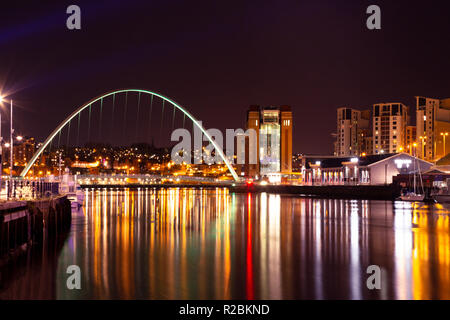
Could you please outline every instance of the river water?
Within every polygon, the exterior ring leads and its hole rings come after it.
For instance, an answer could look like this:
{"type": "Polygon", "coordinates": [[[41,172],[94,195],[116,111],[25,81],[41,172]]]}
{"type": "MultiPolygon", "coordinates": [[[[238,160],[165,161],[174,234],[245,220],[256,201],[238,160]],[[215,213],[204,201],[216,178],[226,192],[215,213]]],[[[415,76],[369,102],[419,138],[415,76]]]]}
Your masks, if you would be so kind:
{"type": "Polygon", "coordinates": [[[450,299],[450,211],[441,205],[385,201],[337,200],[306,198],[290,195],[262,194],[234,194],[225,189],[173,189],[123,191],[87,190],[84,207],[74,212],[71,231],[60,243],[27,252],[7,269],[3,269],[0,281],[0,298],[7,299],[23,298],[68,299],[450,299]],[[69,276],[66,269],[71,265],[79,266],[81,273],[81,290],[69,290],[66,283],[69,276]],[[372,275],[366,272],[370,265],[379,266],[380,270],[371,281],[379,280],[382,289],[368,290],[367,279],[372,275]]]}

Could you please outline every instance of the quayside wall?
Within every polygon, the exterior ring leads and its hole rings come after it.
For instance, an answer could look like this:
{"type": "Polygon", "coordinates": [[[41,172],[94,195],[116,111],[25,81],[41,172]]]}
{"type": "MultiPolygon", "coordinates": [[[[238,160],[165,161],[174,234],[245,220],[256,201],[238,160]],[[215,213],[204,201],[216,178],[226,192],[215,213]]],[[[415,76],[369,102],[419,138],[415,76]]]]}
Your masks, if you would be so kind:
{"type": "Polygon", "coordinates": [[[6,261],[20,249],[32,244],[42,244],[46,241],[51,241],[59,235],[69,231],[71,223],[71,205],[66,196],[59,196],[49,198],[26,201],[11,200],[0,203],[0,264],[6,261]]]}
{"type": "Polygon", "coordinates": [[[256,184],[252,185],[237,185],[230,188],[230,191],[239,193],[246,192],[261,192],[296,195],[301,196],[337,199],[356,199],[379,200],[394,200],[400,196],[400,187],[392,184],[390,185],[347,185],[325,186],[314,186],[292,185],[261,185],[256,184]]]}

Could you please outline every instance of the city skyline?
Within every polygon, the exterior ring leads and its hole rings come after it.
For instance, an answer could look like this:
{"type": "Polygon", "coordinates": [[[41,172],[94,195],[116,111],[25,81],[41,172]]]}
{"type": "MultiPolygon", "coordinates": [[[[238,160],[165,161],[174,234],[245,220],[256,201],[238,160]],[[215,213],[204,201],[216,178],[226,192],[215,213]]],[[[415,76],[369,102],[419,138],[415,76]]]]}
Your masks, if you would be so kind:
{"type": "Polygon", "coordinates": [[[81,30],[72,32],[65,28],[64,5],[36,4],[32,4],[26,12],[8,3],[10,13],[21,13],[23,25],[35,27],[25,30],[8,15],[0,24],[0,42],[11,49],[0,53],[4,65],[1,80],[2,92],[11,93],[17,103],[17,131],[29,128],[38,141],[44,139],[53,126],[79,105],[99,93],[122,87],[144,87],[170,96],[189,108],[208,127],[224,129],[223,125],[234,128],[242,127],[244,122],[226,113],[217,120],[214,109],[229,109],[243,113],[249,105],[291,105],[294,113],[293,153],[330,154],[333,150],[329,128],[335,123],[334,110],[342,105],[365,106],[384,101],[400,101],[407,105],[414,105],[414,96],[447,97],[447,82],[445,76],[450,67],[446,54],[449,44],[438,30],[445,29],[449,22],[445,17],[445,4],[435,3],[432,9],[413,1],[378,1],[383,10],[383,29],[374,31],[365,29],[365,4],[354,1],[336,4],[332,1],[273,4],[255,7],[248,4],[237,5],[231,10],[228,6],[210,3],[193,10],[182,4],[172,13],[179,18],[169,23],[163,17],[171,8],[161,3],[147,11],[144,2],[137,2],[121,11],[118,3],[112,0],[106,7],[80,1],[84,19],[81,30]],[[301,138],[313,132],[309,140],[301,138]],[[188,18],[180,12],[189,12],[188,18]]]}
{"type": "MultiPolygon", "coordinates": [[[[0,22],[0,154],[0,300],[45,299],[63,300],[138,300],[151,316],[163,314],[165,318],[281,318],[282,312],[297,316],[305,312],[298,300],[394,300],[450,300],[450,80],[450,31],[450,1],[386,0],[348,0],[218,1],[79,0],[75,2],[53,1],[3,4],[0,22]]],[[[129,314],[133,307],[125,309],[123,301],[118,308],[129,314]]],[[[30,311],[37,315],[41,304],[37,303],[30,311]]],[[[107,310],[114,312],[114,301],[107,310]]]]}

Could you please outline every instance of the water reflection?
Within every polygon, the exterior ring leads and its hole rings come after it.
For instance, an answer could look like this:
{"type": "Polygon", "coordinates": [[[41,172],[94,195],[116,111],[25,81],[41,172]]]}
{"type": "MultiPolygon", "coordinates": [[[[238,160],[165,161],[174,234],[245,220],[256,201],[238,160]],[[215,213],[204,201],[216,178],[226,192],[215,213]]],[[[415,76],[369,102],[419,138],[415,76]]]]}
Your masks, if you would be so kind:
{"type": "Polygon", "coordinates": [[[267,194],[230,194],[228,189],[202,190],[174,189],[146,189],[134,191],[91,190],[86,192],[85,208],[74,216],[72,231],[58,259],[56,274],[56,298],[69,299],[269,299],[450,299],[450,230],[449,211],[442,206],[378,201],[326,200],[267,194]],[[67,290],[65,285],[67,265],[78,264],[82,271],[82,290],[67,290]],[[366,287],[367,267],[374,264],[382,267],[382,290],[371,290],[366,287]]]}

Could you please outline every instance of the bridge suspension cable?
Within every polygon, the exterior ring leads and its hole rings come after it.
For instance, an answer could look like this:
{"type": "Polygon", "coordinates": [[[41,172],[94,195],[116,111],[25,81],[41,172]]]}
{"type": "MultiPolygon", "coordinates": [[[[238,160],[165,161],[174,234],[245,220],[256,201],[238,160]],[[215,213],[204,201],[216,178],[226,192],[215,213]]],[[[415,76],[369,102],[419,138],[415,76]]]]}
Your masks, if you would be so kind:
{"type": "MultiPolygon", "coordinates": [[[[114,109],[115,95],[121,93],[126,93],[125,108],[127,107],[128,93],[133,92],[148,94],[151,96],[151,103],[149,116],[150,118],[153,106],[153,97],[155,96],[163,100],[163,109],[165,101],[166,102],[170,103],[173,107],[181,111],[184,117],[187,117],[192,121],[194,125],[200,129],[205,136],[214,147],[216,151],[224,162],[235,180],[239,179],[237,174],[231,164],[226,157],[222,149],[214,140],[198,121],[184,108],[173,100],[158,93],[142,89],[124,89],[120,90],[116,90],[102,95],[91,100],[78,108],[56,127],[56,128],[47,138],[41,146],[35,153],[20,174],[21,177],[25,177],[38,158],[43,152],[47,146],[49,146],[57,134],[60,134],[61,130],[68,124],[70,125],[71,120],[78,116],[78,131],[79,133],[81,112],[89,107],[89,120],[88,135],[90,135],[91,108],[94,103],[101,101],[101,106],[103,106],[103,99],[112,95],[113,97],[113,107],[114,109]]],[[[183,119],[183,128],[184,126],[184,118],[183,119]]],[[[77,144],[79,138],[77,136],[77,144]]],[[[161,129],[162,127],[162,121],[161,123],[161,129]]]]}

